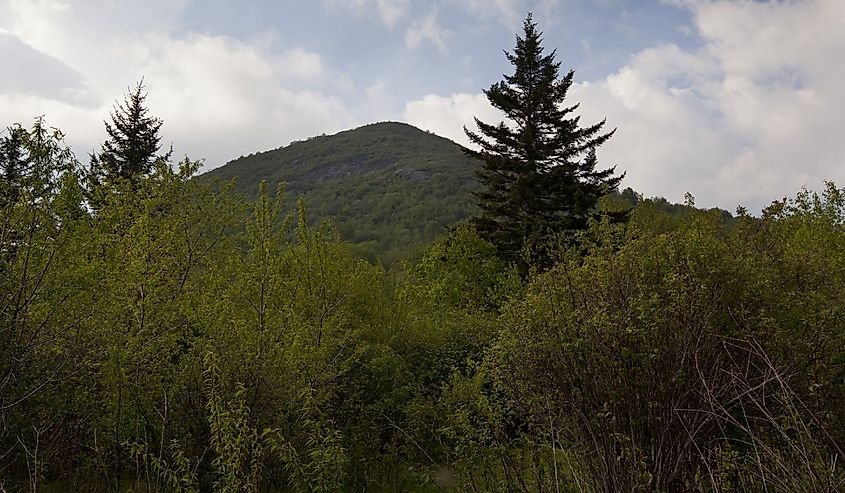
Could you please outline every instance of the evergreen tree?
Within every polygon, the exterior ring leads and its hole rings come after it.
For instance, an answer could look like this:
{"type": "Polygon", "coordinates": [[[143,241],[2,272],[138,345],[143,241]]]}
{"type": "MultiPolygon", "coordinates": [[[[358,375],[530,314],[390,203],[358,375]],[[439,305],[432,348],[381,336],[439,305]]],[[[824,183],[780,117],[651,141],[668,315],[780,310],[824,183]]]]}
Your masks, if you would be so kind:
{"type": "Polygon", "coordinates": [[[28,162],[24,148],[24,144],[26,131],[19,125],[14,125],[7,128],[7,135],[0,139],[0,185],[0,194],[1,206],[5,206],[16,202],[21,192],[28,162]]]}
{"type": "Polygon", "coordinates": [[[544,247],[553,236],[563,232],[584,229],[602,196],[616,189],[623,176],[614,176],[615,167],[597,172],[596,149],[607,141],[615,131],[603,132],[605,121],[586,127],[579,126],[579,117],[572,115],[579,105],[565,106],[564,101],[573,80],[574,72],[570,70],[564,77],[559,78],[560,62],[556,62],[556,50],[546,55],[541,45],[542,36],[530,13],[525,20],[523,37],[518,36],[514,53],[504,53],[514,68],[514,73],[484,91],[493,106],[503,112],[507,120],[495,125],[475,119],[479,133],[464,129],[471,142],[479,147],[479,151],[467,150],[469,154],[484,161],[478,177],[484,188],[475,194],[482,214],[475,221],[480,235],[495,245],[503,258],[517,260],[526,245],[532,248],[541,264],[544,260],[544,247]]]}
{"type": "Polygon", "coordinates": [[[111,115],[111,122],[104,121],[108,138],[102,145],[100,154],[91,156],[92,168],[99,182],[112,182],[118,179],[129,179],[149,174],[155,159],[169,159],[170,152],[163,156],[155,155],[161,148],[159,131],[163,123],[159,118],[148,116],[148,110],[144,105],[147,95],[143,90],[143,79],[134,89],[127,94],[122,105],[117,105],[111,115]]]}

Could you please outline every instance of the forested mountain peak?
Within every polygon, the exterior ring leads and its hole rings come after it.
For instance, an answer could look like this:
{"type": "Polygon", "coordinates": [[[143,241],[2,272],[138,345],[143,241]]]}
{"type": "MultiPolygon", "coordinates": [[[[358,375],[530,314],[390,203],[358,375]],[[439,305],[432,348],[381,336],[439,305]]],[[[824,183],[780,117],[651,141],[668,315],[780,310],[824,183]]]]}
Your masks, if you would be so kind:
{"type": "Polygon", "coordinates": [[[236,179],[236,190],[248,197],[255,196],[262,179],[273,189],[280,182],[286,182],[287,200],[291,203],[298,196],[304,196],[310,221],[318,223],[327,219],[335,225],[343,237],[358,245],[367,257],[382,256],[389,260],[435,238],[447,227],[476,213],[471,192],[478,188],[474,175],[480,164],[464,155],[459,145],[447,139],[400,122],[380,122],[333,134],[314,137],[272,150],[241,157],[205,174],[205,178],[236,179]]]}
{"type": "MultiPolygon", "coordinates": [[[[289,145],[240,157],[208,173],[208,177],[238,178],[238,189],[248,195],[256,195],[257,185],[262,179],[269,182],[287,181],[292,190],[303,191],[308,188],[307,184],[296,183],[297,179],[305,178],[315,182],[329,181],[335,178],[364,174],[389,168],[401,175],[405,174],[419,181],[423,177],[429,177],[432,171],[451,166],[456,159],[472,168],[472,163],[462,157],[459,146],[454,142],[404,123],[396,122],[379,122],[329,135],[321,135],[298,141],[293,141],[289,145]],[[415,175],[414,170],[424,171],[415,175]]],[[[462,167],[467,177],[472,176],[472,169],[462,167]]]]}

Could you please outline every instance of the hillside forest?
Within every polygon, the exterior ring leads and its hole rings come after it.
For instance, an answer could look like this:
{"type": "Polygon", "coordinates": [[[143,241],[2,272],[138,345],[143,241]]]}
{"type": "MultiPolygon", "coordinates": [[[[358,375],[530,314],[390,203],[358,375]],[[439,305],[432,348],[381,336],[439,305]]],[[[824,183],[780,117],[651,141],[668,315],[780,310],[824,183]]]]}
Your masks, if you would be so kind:
{"type": "MultiPolygon", "coordinates": [[[[237,180],[238,160],[216,173],[198,176],[199,161],[175,161],[160,141],[161,120],[152,115],[140,83],[108,117],[104,144],[82,163],[44,118],[7,127],[0,144],[0,491],[83,492],[437,492],[835,492],[845,490],[845,191],[833,183],[775,200],[758,216],[697,208],[691,194],[682,205],[618,190],[623,174],[599,164],[600,146],[614,135],[602,122],[581,126],[566,95],[574,73],[561,73],[553,51],[543,51],[541,34],[529,15],[514,49],[506,53],[514,72],[484,92],[507,119],[466,129],[474,147],[447,161],[436,156],[459,147],[447,142],[419,163],[412,158],[427,148],[412,129],[395,125],[393,141],[373,125],[366,132],[405,153],[359,157],[373,146],[337,147],[330,152],[353,155],[358,167],[334,167],[360,184],[351,192],[305,159],[288,192],[268,156],[237,180]],[[388,223],[407,187],[421,186],[431,177],[441,180],[429,224],[388,223]],[[341,228],[333,222],[349,196],[358,201],[341,228]],[[363,161],[384,163],[360,176],[363,161]],[[442,171],[449,161],[462,171],[442,171]]],[[[327,142],[319,138],[287,148],[287,157],[327,142]]]]}

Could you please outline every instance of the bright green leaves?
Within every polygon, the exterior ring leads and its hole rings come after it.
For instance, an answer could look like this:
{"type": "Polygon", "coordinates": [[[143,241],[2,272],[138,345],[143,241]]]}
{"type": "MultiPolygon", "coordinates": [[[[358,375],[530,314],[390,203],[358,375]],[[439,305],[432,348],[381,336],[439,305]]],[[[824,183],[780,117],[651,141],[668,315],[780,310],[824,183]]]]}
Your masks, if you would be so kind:
{"type": "Polygon", "coordinates": [[[446,489],[485,491],[707,491],[762,490],[758,470],[771,470],[767,488],[781,491],[841,489],[843,477],[829,462],[845,432],[845,298],[845,194],[831,183],[820,195],[808,192],[772,205],[760,219],[698,209],[638,198],[630,223],[590,217],[584,231],[547,236],[543,254],[554,265],[537,268],[531,246],[518,251],[527,268],[520,273],[469,225],[459,225],[427,249],[416,264],[393,274],[358,258],[330,226],[309,227],[304,200],[293,209],[264,186],[251,205],[230,195],[231,186],[193,181],[198,163],[154,161],[146,174],[85,191],[73,158],[39,119],[31,131],[17,127],[1,145],[4,170],[0,224],[0,415],[4,471],[23,471],[1,487],[173,491],[302,491],[446,489]],[[96,208],[86,203],[96,191],[96,208]]]}
{"type": "Polygon", "coordinates": [[[6,423],[0,433],[0,439],[13,441],[18,433],[29,435],[36,430],[17,418],[31,413],[37,415],[41,406],[50,406],[53,389],[59,384],[63,369],[88,359],[78,335],[85,318],[84,305],[87,296],[78,290],[77,254],[85,239],[79,236],[86,229],[79,215],[79,203],[73,203],[78,175],[77,163],[64,143],[60,132],[47,127],[43,119],[37,118],[30,131],[18,126],[9,129],[9,135],[0,139],[0,162],[4,171],[0,181],[0,308],[0,411],[6,423]]]}
{"type": "Polygon", "coordinates": [[[455,227],[426,250],[421,259],[409,272],[417,281],[412,289],[425,290],[425,296],[435,304],[444,307],[459,307],[471,310],[492,308],[501,305],[514,287],[520,283],[514,269],[509,267],[496,255],[494,246],[478,236],[473,226],[469,224],[461,224],[455,227]]]}

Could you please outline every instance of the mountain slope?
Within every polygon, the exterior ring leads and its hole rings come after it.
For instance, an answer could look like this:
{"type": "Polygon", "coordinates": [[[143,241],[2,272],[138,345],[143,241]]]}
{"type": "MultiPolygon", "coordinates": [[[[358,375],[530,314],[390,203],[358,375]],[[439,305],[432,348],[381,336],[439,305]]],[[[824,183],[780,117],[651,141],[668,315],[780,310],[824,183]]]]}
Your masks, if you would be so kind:
{"type": "Polygon", "coordinates": [[[287,183],[287,199],[292,206],[295,197],[304,196],[310,222],[314,224],[330,219],[343,237],[359,245],[360,253],[370,257],[380,256],[389,262],[401,257],[445,231],[446,227],[475,213],[474,199],[471,192],[477,188],[475,172],[481,164],[466,157],[456,143],[402,123],[388,122],[373,124],[329,136],[316,137],[281,148],[240,158],[205,174],[204,178],[236,179],[236,190],[249,197],[257,196],[259,181],[266,180],[271,190],[280,182],[287,183]]]}

